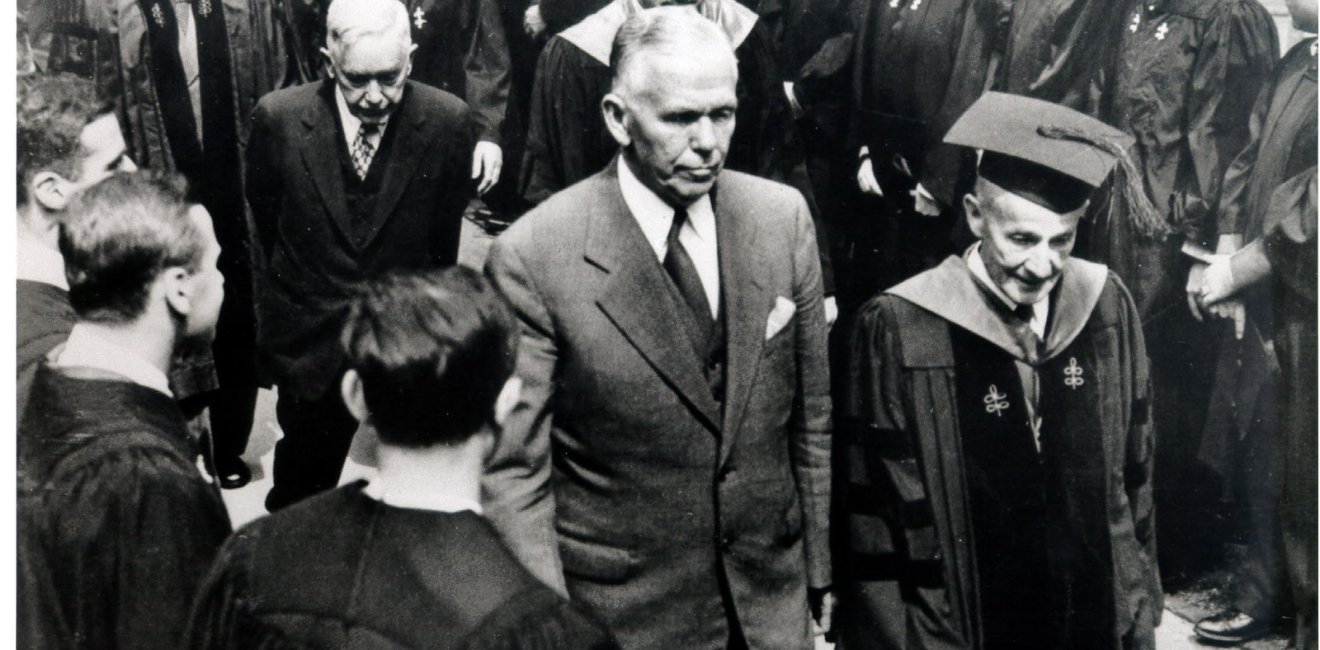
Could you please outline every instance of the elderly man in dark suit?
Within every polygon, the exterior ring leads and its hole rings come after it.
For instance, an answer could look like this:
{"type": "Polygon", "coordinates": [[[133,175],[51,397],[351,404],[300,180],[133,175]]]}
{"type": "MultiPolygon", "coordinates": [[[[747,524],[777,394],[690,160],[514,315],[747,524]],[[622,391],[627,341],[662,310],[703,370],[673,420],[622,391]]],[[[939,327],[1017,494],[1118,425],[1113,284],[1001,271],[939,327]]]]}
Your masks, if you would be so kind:
{"type": "Polygon", "coordinates": [[[248,155],[248,195],[268,262],[260,310],[262,367],[280,391],[276,414],[285,435],[275,450],[274,486],[265,504],[271,511],[336,484],[357,424],[331,389],[344,364],[337,341],[349,299],[360,282],[392,269],[449,265],[456,260],[462,213],[472,190],[469,175],[473,138],[469,109],[458,99],[440,90],[408,81],[412,46],[406,10],[395,0],[334,0],[327,13],[327,57],[333,78],[266,95],[254,112],[248,155]]]}
{"type": "Polygon", "coordinates": [[[550,198],[494,242],[486,271],[514,305],[524,331],[517,372],[527,388],[488,467],[484,494],[491,517],[519,557],[543,580],[564,590],[603,618],[626,648],[810,648],[809,587],[819,596],[828,585],[827,517],[829,497],[830,413],[821,271],[810,214],[803,196],[790,187],[722,169],[734,125],[737,68],[731,45],[717,26],[685,6],[641,11],[620,30],[613,52],[614,86],[602,103],[607,125],[623,151],[606,169],[550,198]]]}

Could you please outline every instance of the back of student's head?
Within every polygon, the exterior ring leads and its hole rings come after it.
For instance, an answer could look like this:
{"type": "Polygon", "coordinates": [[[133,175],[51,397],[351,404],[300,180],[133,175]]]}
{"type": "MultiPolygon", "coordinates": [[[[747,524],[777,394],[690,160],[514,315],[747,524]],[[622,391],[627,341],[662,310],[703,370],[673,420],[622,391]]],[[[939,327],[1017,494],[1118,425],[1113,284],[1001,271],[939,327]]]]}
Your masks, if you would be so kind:
{"type": "Polygon", "coordinates": [[[370,420],[383,444],[411,448],[460,444],[495,422],[495,402],[515,369],[518,339],[517,324],[507,303],[481,275],[467,268],[453,267],[444,270],[390,273],[364,287],[353,303],[342,339],[349,367],[359,375],[370,420]]]}
{"type": "Polygon", "coordinates": [[[21,207],[29,203],[29,186],[37,174],[44,171],[53,172],[69,180],[78,180],[82,149],[80,137],[85,126],[110,111],[110,105],[98,99],[93,83],[69,73],[51,75],[37,74],[23,76],[18,79],[16,112],[17,184],[17,205],[21,207]]]}
{"type": "Polygon", "coordinates": [[[70,302],[80,319],[93,322],[122,323],[134,321],[145,311],[153,284],[161,272],[174,266],[196,272],[202,262],[207,242],[204,234],[189,215],[188,186],[181,176],[160,172],[140,171],[118,174],[78,194],[70,206],[60,230],[59,247],[65,262],[70,302]]]}

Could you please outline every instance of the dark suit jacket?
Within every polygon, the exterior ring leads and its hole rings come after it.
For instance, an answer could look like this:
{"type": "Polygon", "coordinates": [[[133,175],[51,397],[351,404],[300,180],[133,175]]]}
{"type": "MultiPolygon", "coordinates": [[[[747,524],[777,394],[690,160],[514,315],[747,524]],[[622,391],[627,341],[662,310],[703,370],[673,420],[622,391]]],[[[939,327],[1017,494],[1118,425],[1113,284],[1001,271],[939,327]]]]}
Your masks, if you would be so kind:
{"type": "Polygon", "coordinates": [[[347,146],[338,134],[333,80],[276,91],[261,99],[255,110],[247,154],[247,192],[268,262],[259,303],[261,322],[260,345],[266,380],[306,397],[316,397],[337,381],[342,362],[338,339],[348,299],[359,284],[388,270],[453,264],[456,260],[462,215],[471,192],[470,161],[474,142],[469,109],[454,96],[426,85],[409,82],[389,128],[396,129],[376,207],[365,229],[352,226],[337,150],[347,146]]]}
{"type": "Polygon", "coordinates": [[[494,242],[486,271],[513,304],[524,328],[517,373],[524,383],[523,401],[508,420],[485,483],[489,514],[518,556],[544,581],[561,586],[604,618],[626,648],[724,648],[729,638],[727,610],[735,611],[746,639],[753,648],[809,648],[806,587],[828,584],[827,518],[829,497],[830,413],[821,273],[810,213],[801,194],[787,186],[727,170],[720,176],[715,207],[723,307],[727,326],[726,400],[722,412],[684,335],[676,293],[624,202],[614,165],[548,199],[494,242]],[[720,564],[730,584],[731,597],[721,596],[720,564]],[[781,327],[767,327],[773,310],[781,327]]]}

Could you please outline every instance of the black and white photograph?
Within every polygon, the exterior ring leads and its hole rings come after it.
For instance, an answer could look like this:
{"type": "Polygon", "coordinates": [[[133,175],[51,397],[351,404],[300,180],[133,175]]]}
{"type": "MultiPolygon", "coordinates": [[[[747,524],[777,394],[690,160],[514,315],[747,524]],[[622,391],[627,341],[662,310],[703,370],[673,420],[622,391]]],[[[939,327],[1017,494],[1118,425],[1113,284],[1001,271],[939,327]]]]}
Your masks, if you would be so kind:
{"type": "Polygon", "coordinates": [[[14,99],[17,210],[13,438],[3,464],[18,497],[7,517],[3,647],[52,650],[1318,650],[1318,203],[1317,0],[15,0],[14,99]]]}

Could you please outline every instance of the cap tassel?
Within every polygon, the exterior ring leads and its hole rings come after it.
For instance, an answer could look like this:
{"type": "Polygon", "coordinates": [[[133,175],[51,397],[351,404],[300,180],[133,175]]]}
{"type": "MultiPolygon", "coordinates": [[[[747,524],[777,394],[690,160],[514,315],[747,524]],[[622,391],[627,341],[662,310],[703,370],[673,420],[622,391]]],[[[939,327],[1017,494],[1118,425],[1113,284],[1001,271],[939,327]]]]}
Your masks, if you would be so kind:
{"type": "Polygon", "coordinates": [[[1141,176],[1125,148],[1109,139],[1095,136],[1074,128],[1060,126],[1046,125],[1038,128],[1038,133],[1044,137],[1077,141],[1097,148],[1113,156],[1118,161],[1113,173],[1113,186],[1118,189],[1112,192],[1109,210],[1109,220],[1128,218],[1142,236],[1155,240],[1163,240],[1174,230],[1148,197],[1141,182],[1141,176]]]}

